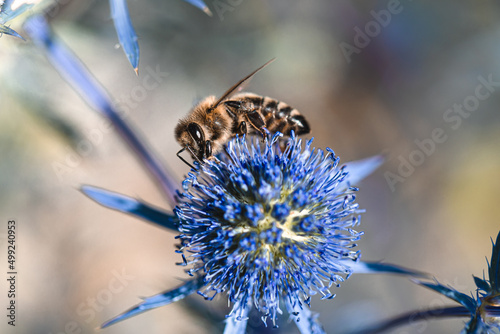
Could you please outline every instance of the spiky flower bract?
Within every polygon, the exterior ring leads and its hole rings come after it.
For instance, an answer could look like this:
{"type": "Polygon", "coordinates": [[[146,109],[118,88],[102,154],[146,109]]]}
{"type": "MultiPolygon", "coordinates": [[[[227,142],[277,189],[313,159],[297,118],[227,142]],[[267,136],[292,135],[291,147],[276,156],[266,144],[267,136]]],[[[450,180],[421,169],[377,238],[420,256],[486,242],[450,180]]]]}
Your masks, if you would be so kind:
{"type": "Polygon", "coordinates": [[[277,135],[261,149],[257,142],[248,145],[244,137],[230,142],[225,153],[216,161],[208,161],[196,171],[192,171],[183,182],[183,192],[180,196],[180,204],[174,209],[180,221],[181,252],[190,253],[187,257],[183,254],[184,264],[193,266],[186,271],[191,275],[199,275],[204,277],[205,286],[199,293],[209,299],[222,292],[227,293],[230,302],[235,305],[230,315],[237,318],[245,316],[247,307],[253,304],[263,315],[263,322],[269,316],[275,324],[282,300],[290,313],[310,302],[310,296],[319,293],[325,298],[334,298],[330,290],[333,285],[337,285],[351,274],[351,269],[341,262],[346,259],[356,260],[360,254],[352,249],[363,234],[352,229],[359,223],[360,209],[355,201],[354,188],[350,187],[345,166],[339,168],[339,159],[330,148],[324,151],[311,147],[312,140],[308,141],[303,149],[302,141],[292,134],[283,150],[277,135]]]}
{"type": "Polygon", "coordinates": [[[485,277],[481,278],[473,276],[477,288],[475,295],[463,293],[450,286],[441,284],[437,279],[429,280],[412,279],[412,281],[419,285],[434,291],[452,300],[461,306],[443,306],[422,310],[414,310],[374,325],[355,333],[361,334],[378,333],[403,325],[407,325],[420,320],[427,320],[440,318],[459,317],[468,317],[469,319],[460,334],[489,334],[498,333],[500,329],[500,231],[492,247],[492,254],[488,264],[488,272],[489,280],[485,277]]]}

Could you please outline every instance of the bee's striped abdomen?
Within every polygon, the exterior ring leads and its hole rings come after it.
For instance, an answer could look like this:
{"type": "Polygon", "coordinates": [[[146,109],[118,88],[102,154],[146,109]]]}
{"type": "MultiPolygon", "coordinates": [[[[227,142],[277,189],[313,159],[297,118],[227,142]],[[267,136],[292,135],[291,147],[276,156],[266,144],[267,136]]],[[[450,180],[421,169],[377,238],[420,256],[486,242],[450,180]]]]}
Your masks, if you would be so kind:
{"type": "MultiPolygon", "coordinates": [[[[287,136],[290,136],[292,130],[298,135],[306,134],[310,132],[310,127],[304,116],[296,109],[283,102],[278,101],[269,97],[264,97],[249,93],[240,93],[232,98],[231,101],[226,102],[233,110],[229,113],[234,113],[244,117],[248,123],[248,132],[261,132],[261,127],[272,133],[280,132],[287,136]]],[[[234,118],[233,129],[234,133],[238,133],[237,131],[241,121],[238,116],[234,118]]]]}
{"type": "Polygon", "coordinates": [[[291,129],[298,135],[306,134],[310,132],[310,128],[308,123],[298,110],[283,102],[278,101],[268,97],[264,97],[262,100],[262,112],[266,126],[269,131],[274,133],[279,131],[285,135],[290,135],[291,129]]]}

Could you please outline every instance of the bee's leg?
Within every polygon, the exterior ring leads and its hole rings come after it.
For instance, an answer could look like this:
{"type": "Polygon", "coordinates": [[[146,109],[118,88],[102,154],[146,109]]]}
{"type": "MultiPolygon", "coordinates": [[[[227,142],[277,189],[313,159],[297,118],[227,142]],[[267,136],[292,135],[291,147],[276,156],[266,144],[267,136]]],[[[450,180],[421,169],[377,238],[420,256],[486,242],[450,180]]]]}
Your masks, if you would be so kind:
{"type": "Polygon", "coordinates": [[[245,121],[242,121],[239,125],[238,130],[239,134],[243,135],[247,134],[247,126],[245,121]]]}
{"type": "Polygon", "coordinates": [[[260,132],[263,138],[263,140],[269,137],[270,136],[270,132],[266,128],[264,120],[261,115],[256,111],[258,110],[254,110],[247,113],[246,114],[247,119],[252,126],[259,132],[260,132]]]}
{"type": "MultiPolygon", "coordinates": [[[[241,107],[241,101],[236,101],[228,100],[230,101],[225,101],[224,104],[228,106],[237,110],[239,110],[241,107]]],[[[231,113],[233,112],[231,110],[227,110],[231,113]]]]}

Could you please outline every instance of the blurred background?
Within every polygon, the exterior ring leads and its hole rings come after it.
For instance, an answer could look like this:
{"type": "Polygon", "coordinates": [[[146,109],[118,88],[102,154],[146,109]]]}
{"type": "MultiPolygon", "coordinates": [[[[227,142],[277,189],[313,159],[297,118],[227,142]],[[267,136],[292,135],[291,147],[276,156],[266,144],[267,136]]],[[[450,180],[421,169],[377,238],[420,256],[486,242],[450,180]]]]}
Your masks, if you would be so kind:
{"type": "MultiPolygon", "coordinates": [[[[189,169],[174,154],[180,149],[172,133],[178,119],[187,113],[196,101],[210,94],[219,95],[270,58],[278,59],[255,77],[247,90],[284,101],[300,110],[309,120],[317,148],[332,147],[344,162],[384,153],[387,163],[360,184],[359,202],[366,209],[360,228],[366,233],[359,245],[364,260],[390,262],[429,272],[463,292],[474,291],[472,274],[482,277],[491,253],[491,238],[499,233],[500,163],[500,4],[495,1],[387,1],[207,0],[213,17],[182,1],[137,0],[127,1],[140,46],[139,77],[135,74],[118,44],[107,1],[63,1],[55,2],[48,16],[55,33],[73,50],[110,94],[127,119],[173,171],[179,182],[189,169]]],[[[18,221],[18,323],[15,333],[94,333],[99,324],[138,303],[140,299],[177,286],[187,276],[175,263],[182,260],[174,252],[175,234],[97,205],[78,191],[80,185],[89,184],[137,197],[170,211],[154,182],[115,133],[54,70],[41,51],[30,43],[4,35],[0,40],[0,213],[2,244],[4,250],[7,219],[18,221]]],[[[405,311],[453,304],[401,277],[356,275],[334,291],[338,296],[331,301],[312,300],[328,333],[345,333],[405,311]]],[[[212,303],[194,295],[186,300],[157,309],[105,329],[101,333],[221,333],[228,308],[223,297],[212,303]]],[[[413,323],[391,333],[458,333],[463,326],[463,318],[413,323]]],[[[282,315],[279,331],[259,327],[258,315],[251,314],[249,333],[299,333],[282,315]]],[[[27,38],[19,19],[10,26],[27,38]]],[[[6,281],[2,278],[0,300],[6,301],[6,281]]],[[[11,330],[2,320],[0,328],[11,330]]]]}

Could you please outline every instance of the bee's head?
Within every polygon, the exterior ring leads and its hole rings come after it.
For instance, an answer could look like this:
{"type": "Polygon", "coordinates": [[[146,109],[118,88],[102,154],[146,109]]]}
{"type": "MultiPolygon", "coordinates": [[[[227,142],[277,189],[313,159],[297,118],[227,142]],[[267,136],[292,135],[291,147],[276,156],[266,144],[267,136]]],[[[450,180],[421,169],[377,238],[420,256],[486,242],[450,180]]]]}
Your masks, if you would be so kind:
{"type": "Polygon", "coordinates": [[[205,134],[202,127],[198,124],[194,122],[190,122],[185,124],[179,124],[175,130],[176,138],[179,143],[183,148],[179,153],[184,150],[188,150],[191,154],[193,158],[201,162],[204,159],[210,157],[212,153],[211,149],[211,145],[210,141],[205,141],[205,134]]]}

